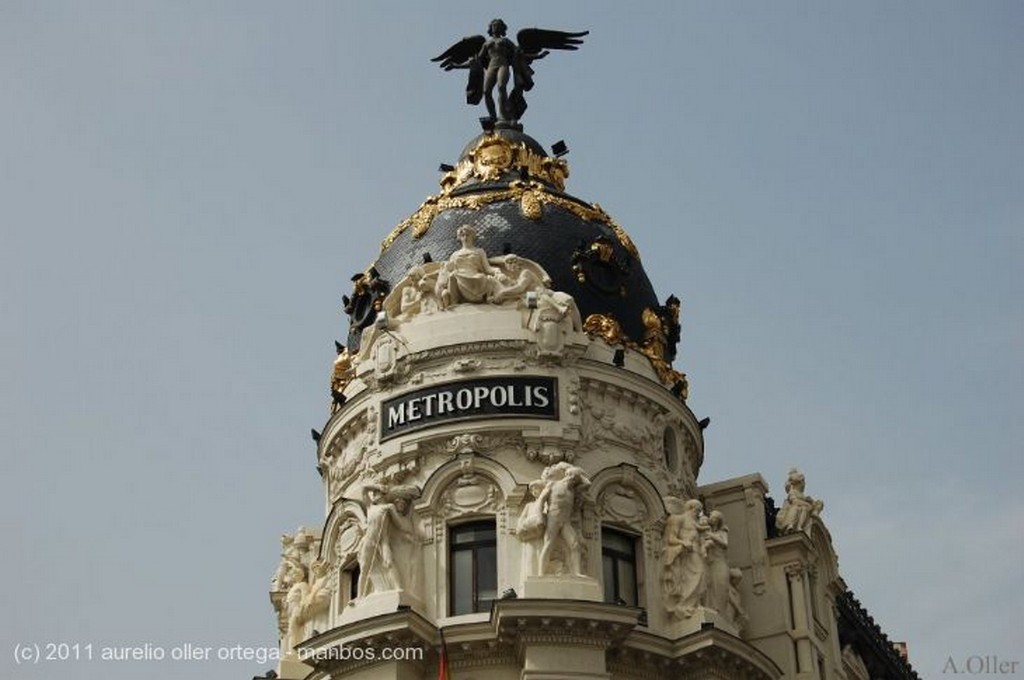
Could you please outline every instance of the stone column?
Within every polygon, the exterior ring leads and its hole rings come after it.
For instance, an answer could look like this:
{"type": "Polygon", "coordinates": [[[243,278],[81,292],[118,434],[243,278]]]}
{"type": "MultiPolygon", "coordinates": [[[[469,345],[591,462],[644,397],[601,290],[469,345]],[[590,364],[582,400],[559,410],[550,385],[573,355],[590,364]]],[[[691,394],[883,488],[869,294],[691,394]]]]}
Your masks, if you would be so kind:
{"type": "Polygon", "coordinates": [[[800,676],[807,675],[813,677],[815,673],[815,667],[813,649],[810,637],[810,616],[807,595],[807,580],[805,576],[805,565],[797,563],[786,565],[785,570],[789,584],[791,608],[793,616],[791,635],[795,643],[797,656],[798,672],[800,676]]]}

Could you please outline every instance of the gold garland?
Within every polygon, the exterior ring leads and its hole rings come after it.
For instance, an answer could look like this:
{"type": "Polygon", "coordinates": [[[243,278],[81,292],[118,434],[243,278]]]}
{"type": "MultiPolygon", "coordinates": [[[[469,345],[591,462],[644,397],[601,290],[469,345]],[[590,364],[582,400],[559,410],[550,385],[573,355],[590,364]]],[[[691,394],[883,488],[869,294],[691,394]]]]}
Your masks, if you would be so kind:
{"type": "Polygon", "coordinates": [[[623,330],[620,323],[612,315],[596,314],[591,314],[586,319],[583,325],[584,332],[591,337],[601,339],[610,345],[619,345],[636,351],[647,357],[662,383],[667,386],[674,387],[681,382],[680,398],[685,401],[689,395],[689,383],[685,374],[675,370],[659,353],[657,347],[640,345],[627,336],[623,330]]]}
{"type": "Polygon", "coordinates": [[[495,202],[518,199],[523,216],[534,221],[541,218],[543,205],[555,205],[573,214],[581,220],[602,223],[611,229],[624,249],[635,259],[641,259],[634,243],[622,227],[615,222],[598,204],[587,206],[550,192],[544,185],[538,182],[517,181],[511,182],[508,189],[497,190],[458,196],[452,196],[444,194],[427,198],[411,216],[396,226],[381,243],[381,252],[390,247],[409,227],[413,227],[413,238],[418,239],[427,233],[434,218],[442,211],[453,209],[465,209],[476,210],[495,202]]]}

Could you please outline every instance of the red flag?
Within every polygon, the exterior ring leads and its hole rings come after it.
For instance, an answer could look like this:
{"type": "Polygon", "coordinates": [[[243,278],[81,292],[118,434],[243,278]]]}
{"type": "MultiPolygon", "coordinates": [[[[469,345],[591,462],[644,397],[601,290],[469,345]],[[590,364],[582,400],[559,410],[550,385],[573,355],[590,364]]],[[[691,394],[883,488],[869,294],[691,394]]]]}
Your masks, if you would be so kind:
{"type": "Polygon", "coordinates": [[[439,627],[439,629],[441,640],[441,645],[439,657],[438,680],[451,680],[451,677],[448,666],[447,650],[443,632],[439,627]]]}

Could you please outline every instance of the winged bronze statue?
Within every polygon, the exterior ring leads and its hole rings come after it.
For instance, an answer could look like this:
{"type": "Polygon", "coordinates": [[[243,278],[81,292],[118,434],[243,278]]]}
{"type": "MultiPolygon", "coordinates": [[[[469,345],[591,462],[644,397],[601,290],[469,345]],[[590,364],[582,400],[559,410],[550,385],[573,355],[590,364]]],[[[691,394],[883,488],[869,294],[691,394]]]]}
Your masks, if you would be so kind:
{"type": "Polygon", "coordinates": [[[484,99],[491,120],[513,124],[520,119],[527,108],[524,93],[530,91],[534,85],[532,63],[547,56],[551,50],[563,50],[576,51],[590,31],[570,32],[532,28],[519,30],[516,43],[507,37],[507,26],[502,19],[494,19],[489,25],[487,38],[479,35],[464,38],[450,47],[445,52],[431,60],[447,71],[458,69],[470,69],[466,93],[468,104],[475,105],[484,99]],[[496,85],[499,93],[497,107],[492,94],[496,85]],[[513,82],[512,91],[507,90],[510,75],[513,82]]]}

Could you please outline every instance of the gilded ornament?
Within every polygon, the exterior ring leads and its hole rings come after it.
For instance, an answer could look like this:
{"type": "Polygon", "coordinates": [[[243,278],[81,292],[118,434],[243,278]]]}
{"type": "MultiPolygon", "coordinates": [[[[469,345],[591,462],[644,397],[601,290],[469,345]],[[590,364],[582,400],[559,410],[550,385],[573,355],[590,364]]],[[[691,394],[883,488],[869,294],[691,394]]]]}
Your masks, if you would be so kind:
{"type": "Polygon", "coordinates": [[[610,345],[629,345],[634,344],[624,333],[618,321],[610,315],[592,314],[585,321],[583,327],[584,332],[589,335],[599,337],[610,345]]]}
{"type": "Polygon", "coordinates": [[[642,313],[642,321],[645,329],[641,347],[644,352],[653,359],[663,360],[665,357],[666,335],[663,326],[662,320],[655,310],[647,306],[642,313]]]}
{"type": "Polygon", "coordinates": [[[512,144],[500,136],[490,134],[481,141],[468,157],[473,164],[473,173],[483,181],[497,181],[505,171],[511,168],[516,155],[512,144]]]}
{"type": "Polygon", "coordinates": [[[537,191],[525,191],[522,195],[520,201],[520,210],[524,217],[534,221],[539,220],[543,214],[542,203],[537,191]]]}
{"type": "Polygon", "coordinates": [[[597,215],[594,219],[604,223],[610,227],[625,250],[633,257],[640,260],[639,252],[632,240],[623,228],[615,222],[613,218],[604,211],[600,204],[594,202],[593,208],[597,215]]]}
{"type": "Polygon", "coordinates": [[[560,191],[564,190],[566,178],[570,175],[568,165],[563,159],[544,156],[535,153],[522,142],[514,144],[497,135],[488,135],[481,140],[454,169],[444,174],[440,181],[442,195],[447,195],[472,178],[487,182],[498,182],[505,173],[516,172],[529,178],[547,183],[560,191]]]}
{"type": "Polygon", "coordinates": [[[351,296],[344,294],[342,298],[344,312],[349,316],[351,327],[355,329],[362,330],[372,324],[377,314],[381,310],[383,301],[391,289],[390,282],[382,278],[376,268],[371,266],[364,272],[359,272],[352,277],[353,289],[351,296]]]}
{"type": "Polygon", "coordinates": [[[628,263],[615,256],[612,240],[601,234],[588,245],[584,243],[574,251],[571,257],[571,266],[578,282],[589,284],[602,293],[622,296],[626,296],[630,269],[628,263]]]}
{"type": "MultiPolygon", "coordinates": [[[[332,395],[341,395],[348,384],[354,376],[353,365],[354,355],[350,353],[346,346],[338,352],[336,360],[334,362],[330,384],[332,395]]],[[[331,407],[331,412],[334,413],[340,410],[341,405],[335,397],[331,407]]]]}
{"type": "MultiPolygon", "coordinates": [[[[673,388],[678,388],[678,396],[685,401],[689,395],[689,387],[688,380],[685,374],[673,369],[668,361],[658,354],[657,347],[638,344],[627,336],[622,329],[618,321],[612,315],[592,314],[584,322],[583,329],[589,336],[600,338],[610,345],[620,345],[639,352],[647,357],[662,383],[673,388]]],[[[649,315],[645,317],[645,327],[648,327],[649,315]]]]}

